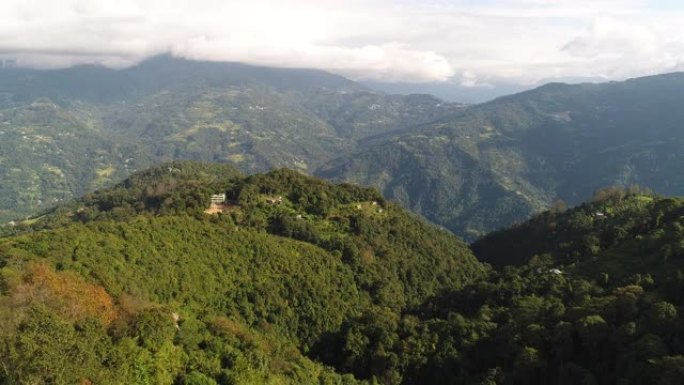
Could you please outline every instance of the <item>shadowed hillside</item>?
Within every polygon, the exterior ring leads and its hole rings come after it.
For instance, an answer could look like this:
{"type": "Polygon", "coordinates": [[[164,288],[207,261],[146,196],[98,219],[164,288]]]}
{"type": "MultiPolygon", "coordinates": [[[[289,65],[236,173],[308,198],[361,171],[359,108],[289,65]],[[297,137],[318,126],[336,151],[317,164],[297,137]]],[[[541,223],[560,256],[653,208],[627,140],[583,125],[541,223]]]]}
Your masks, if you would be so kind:
{"type": "Polygon", "coordinates": [[[605,186],[640,184],[662,194],[684,194],[684,179],[679,171],[684,166],[682,126],[684,114],[678,106],[684,89],[684,74],[677,73],[611,83],[570,85],[555,83],[465,109],[358,152],[350,157],[337,159],[317,173],[324,177],[377,186],[388,198],[398,200],[411,209],[471,240],[490,231],[525,219],[533,213],[548,208],[553,201],[560,199],[573,205],[591,197],[593,191],[605,186]]]}

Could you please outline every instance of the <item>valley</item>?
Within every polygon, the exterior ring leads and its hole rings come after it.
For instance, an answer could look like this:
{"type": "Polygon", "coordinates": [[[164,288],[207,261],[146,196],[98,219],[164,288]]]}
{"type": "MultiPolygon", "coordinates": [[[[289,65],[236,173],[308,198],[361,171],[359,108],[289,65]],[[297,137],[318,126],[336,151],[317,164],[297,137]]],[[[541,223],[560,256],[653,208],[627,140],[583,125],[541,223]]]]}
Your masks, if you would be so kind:
{"type": "Polygon", "coordinates": [[[3,96],[0,105],[3,140],[0,145],[0,170],[3,179],[0,218],[5,222],[27,216],[96,189],[111,185],[137,170],[166,161],[184,159],[232,164],[247,173],[284,167],[332,180],[377,187],[387,197],[471,242],[490,231],[521,221],[561,200],[572,206],[590,198],[595,190],[608,186],[644,185],[663,195],[684,194],[684,184],[678,171],[682,160],[681,111],[677,106],[684,83],[684,76],[676,73],[603,84],[552,84],[478,105],[448,103],[428,95],[397,96],[375,92],[355,82],[319,71],[274,69],[227,63],[196,62],[161,56],[125,70],[111,70],[100,67],[75,67],[67,70],[41,71],[3,69],[0,73],[3,96]]]}
{"type": "Polygon", "coordinates": [[[548,1],[532,0],[480,1],[138,0],[0,0],[0,385],[684,385],[684,84],[684,3],[674,1],[548,1]]]}
{"type": "Polygon", "coordinates": [[[184,159],[230,163],[247,172],[264,171],[276,167],[287,167],[311,174],[323,164],[364,145],[370,138],[426,122],[463,106],[455,103],[446,103],[427,95],[391,96],[380,94],[341,77],[319,71],[264,68],[238,64],[195,62],[162,56],[148,60],[136,67],[119,71],[87,66],[55,71],[0,70],[0,116],[3,138],[0,150],[0,162],[3,181],[0,208],[0,219],[5,221],[28,215],[121,180],[135,171],[164,161],[184,159]]]}

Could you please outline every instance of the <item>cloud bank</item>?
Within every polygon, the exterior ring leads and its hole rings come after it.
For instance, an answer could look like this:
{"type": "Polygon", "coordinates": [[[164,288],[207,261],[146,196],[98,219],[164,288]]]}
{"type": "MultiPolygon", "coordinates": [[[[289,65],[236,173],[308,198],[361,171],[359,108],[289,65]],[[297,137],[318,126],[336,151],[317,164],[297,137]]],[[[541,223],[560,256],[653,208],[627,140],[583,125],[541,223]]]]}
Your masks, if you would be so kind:
{"type": "Polygon", "coordinates": [[[28,2],[24,0],[3,0],[0,4],[0,59],[14,61],[17,65],[41,68],[67,67],[76,64],[95,63],[118,68],[129,66],[154,55],[169,53],[179,57],[202,60],[233,61],[272,66],[316,68],[335,72],[357,79],[405,82],[455,82],[471,87],[502,81],[530,85],[548,78],[593,77],[613,79],[680,70],[684,68],[684,7],[672,0],[643,1],[639,0],[505,0],[501,1],[455,0],[285,0],[277,1],[193,0],[48,0],[28,2]]]}

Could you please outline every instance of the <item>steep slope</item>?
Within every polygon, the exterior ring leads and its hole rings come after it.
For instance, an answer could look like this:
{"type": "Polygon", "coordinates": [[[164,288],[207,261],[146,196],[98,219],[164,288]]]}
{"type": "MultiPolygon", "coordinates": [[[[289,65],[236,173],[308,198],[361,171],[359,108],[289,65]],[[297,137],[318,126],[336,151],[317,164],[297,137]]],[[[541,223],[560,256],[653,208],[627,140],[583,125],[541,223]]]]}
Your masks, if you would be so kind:
{"type": "Polygon", "coordinates": [[[140,172],[113,188],[101,190],[6,230],[16,234],[0,238],[0,380],[7,383],[38,382],[73,383],[220,383],[257,384],[358,383],[352,376],[339,374],[310,359],[329,336],[338,332],[345,321],[376,309],[399,313],[443,291],[456,289],[484,275],[484,269],[461,241],[388,203],[375,190],[346,185],[334,185],[284,169],[246,177],[230,166],[177,162],[140,172]],[[212,195],[226,193],[226,201],[213,205],[213,214],[206,213],[212,195]]]}
{"type": "Polygon", "coordinates": [[[195,62],[162,56],[146,61],[135,67],[118,71],[94,66],[84,66],[52,71],[0,69],[0,126],[4,143],[0,151],[0,171],[8,176],[1,190],[0,220],[27,215],[67,197],[79,196],[84,192],[119,180],[134,171],[162,161],[181,159],[227,162],[249,172],[262,171],[276,167],[289,167],[312,173],[319,165],[350,152],[369,137],[398,130],[431,120],[461,107],[427,96],[388,96],[371,91],[347,79],[320,71],[266,68],[230,63],[195,62]],[[62,173],[67,182],[52,181],[62,173]]]}
{"type": "Polygon", "coordinates": [[[96,188],[113,179],[120,179],[140,165],[148,163],[150,159],[138,145],[113,140],[85,120],[80,111],[61,107],[45,99],[39,99],[27,105],[8,108],[0,107],[0,178],[0,220],[36,212],[42,208],[71,198],[75,195],[96,188]]]}
{"type": "Polygon", "coordinates": [[[0,381],[9,383],[350,384],[416,385],[421,384],[680,384],[684,379],[684,316],[684,198],[662,198],[637,188],[600,190],[592,201],[570,209],[560,207],[479,240],[473,246],[479,257],[506,267],[486,270],[460,241],[386,202],[377,191],[345,184],[334,185],[284,169],[246,177],[231,166],[178,162],[139,172],[113,188],[101,190],[7,230],[16,234],[0,238],[0,381]],[[205,213],[211,197],[223,191],[227,201],[212,206],[214,214],[205,213]]]}
{"type": "Polygon", "coordinates": [[[473,245],[478,257],[506,266],[490,272],[487,278],[453,291],[444,293],[401,315],[385,312],[367,313],[346,323],[332,341],[336,349],[324,358],[325,362],[364,378],[378,379],[385,384],[578,384],[680,384],[684,379],[683,315],[684,301],[684,255],[682,245],[684,237],[684,199],[656,197],[637,190],[610,189],[602,191],[595,200],[569,210],[543,213],[527,222],[485,237],[473,245]]]}
{"type": "Polygon", "coordinates": [[[568,265],[579,262],[584,266],[608,264],[615,262],[610,271],[624,270],[634,274],[643,271],[655,272],[655,265],[663,266],[672,256],[676,262],[681,252],[679,245],[681,234],[679,222],[684,211],[684,202],[679,198],[664,198],[645,193],[635,186],[627,189],[611,188],[599,190],[592,201],[568,210],[545,211],[522,223],[487,235],[472,244],[472,248],[480,260],[499,265],[522,265],[533,259],[549,259],[558,264],[568,265]]]}
{"type": "Polygon", "coordinates": [[[678,171],[683,165],[682,151],[684,140],[681,129],[684,113],[677,106],[684,88],[684,74],[670,74],[620,82],[574,85],[552,84],[463,110],[381,143],[361,150],[355,155],[335,161],[320,170],[319,176],[377,186],[387,197],[397,199],[413,210],[471,240],[490,230],[522,220],[534,212],[545,208],[558,198],[574,205],[589,197],[594,190],[611,185],[641,184],[663,194],[680,194],[684,192],[684,180],[678,171]]]}

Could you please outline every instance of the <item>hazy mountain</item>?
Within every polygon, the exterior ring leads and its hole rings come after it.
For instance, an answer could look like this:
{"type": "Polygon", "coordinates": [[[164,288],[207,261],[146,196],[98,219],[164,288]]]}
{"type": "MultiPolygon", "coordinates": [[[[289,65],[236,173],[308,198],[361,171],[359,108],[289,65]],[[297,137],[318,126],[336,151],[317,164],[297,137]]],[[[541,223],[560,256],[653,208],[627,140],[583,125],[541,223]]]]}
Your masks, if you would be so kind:
{"type": "Polygon", "coordinates": [[[641,184],[663,194],[684,194],[684,177],[680,171],[684,166],[684,112],[679,106],[684,90],[684,74],[676,73],[611,83],[570,85],[555,83],[462,110],[371,147],[363,149],[348,159],[340,159],[321,169],[318,175],[377,186],[390,198],[396,199],[435,222],[471,239],[489,230],[522,220],[558,199],[575,204],[591,196],[593,190],[610,185],[641,184]]]}
{"type": "Polygon", "coordinates": [[[559,77],[544,79],[533,84],[526,85],[501,81],[492,81],[480,84],[478,83],[467,86],[463,85],[461,82],[453,81],[425,83],[416,83],[369,81],[364,81],[361,83],[372,89],[387,93],[403,95],[416,94],[430,94],[445,100],[470,104],[475,104],[487,102],[499,97],[522,92],[528,90],[535,88],[547,83],[566,83],[570,84],[587,83],[598,83],[605,82],[605,78],[591,77],[559,77]]]}
{"type": "Polygon", "coordinates": [[[349,153],[369,137],[402,129],[432,120],[461,107],[426,95],[404,96],[388,96],[341,77],[320,71],[266,68],[232,63],[197,62],[161,56],[122,71],[93,66],[82,66],[61,70],[41,71],[7,68],[0,70],[0,172],[3,182],[0,188],[0,221],[27,214],[63,199],[75,196],[120,179],[144,166],[170,159],[191,159],[232,163],[247,172],[285,166],[311,172],[321,164],[349,153]]]}
{"type": "Polygon", "coordinates": [[[594,190],[609,185],[641,184],[663,194],[684,194],[684,179],[681,175],[684,137],[680,130],[684,114],[678,107],[684,87],[684,74],[673,74],[600,84],[571,85],[554,83],[471,107],[446,102],[425,94],[402,96],[383,94],[341,77],[320,71],[264,68],[232,63],[195,62],[160,56],[123,71],[89,66],[50,71],[0,69],[0,173],[1,179],[0,220],[25,215],[121,179],[140,168],[166,160],[181,159],[226,162],[250,173],[285,166],[324,177],[375,186],[416,212],[470,240],[492,230],[526,218],[559,198],[573,205],[591,196],[594,190]]]}
{"type": "Polygon", "coordinates": [[[404,95],[420,93],[430,94],[445,100],[469,104],[475,104],[490,101],[498,97],[521,92],[534,87],[508,83],[499,83],[469,86],[464,86],[457,82],[419,83],[386,82],[374,81],[362,81],[363,84],[372,89],[387,93],[404,95]]]}

